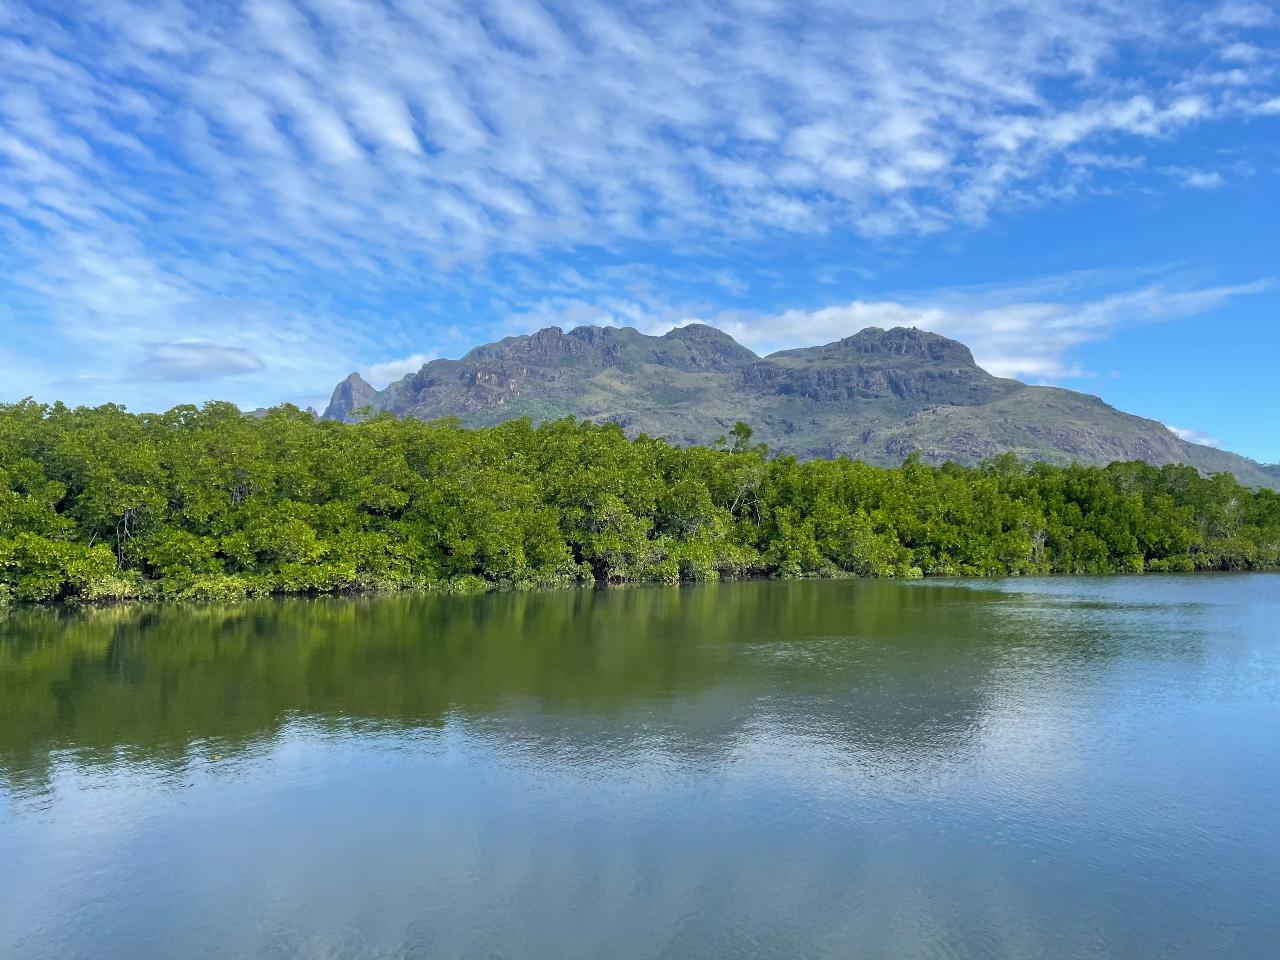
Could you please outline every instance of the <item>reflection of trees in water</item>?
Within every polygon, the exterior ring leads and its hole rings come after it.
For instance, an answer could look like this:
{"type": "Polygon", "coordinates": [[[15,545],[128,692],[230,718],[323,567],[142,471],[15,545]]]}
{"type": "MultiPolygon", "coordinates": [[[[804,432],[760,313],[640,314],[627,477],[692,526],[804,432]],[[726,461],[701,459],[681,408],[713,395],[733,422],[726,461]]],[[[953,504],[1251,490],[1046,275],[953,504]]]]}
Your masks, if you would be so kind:
{"type": "Polygon", "coordinates": [[[124,607],[63,613],[25,609],[0,622],[0,768],[8,778],[36,783],[48,776],[50,750],[69,749],[81,764],[141,761],[182,765],[192,751],[231,753],[271,738],[293,717],[339,732],[369,722],[394,728],[439,727],[452,717],[515,749],[549,759],[624,761],[628,753],[661,751],[676,757],[726,756],[752,736],[768,732],[833,749],[872,766],[917,763],[960,751],[976,733],[996,683],[1017,683],[1019,664],[1109,658],[1118,651],[1116,605],[1089,617],[1031,595],[867,581],[740,583],[681,589],[652,588],[497,595],[477,598],[402,595],[374,598],[268,601],[225,607],[124,607]]]}

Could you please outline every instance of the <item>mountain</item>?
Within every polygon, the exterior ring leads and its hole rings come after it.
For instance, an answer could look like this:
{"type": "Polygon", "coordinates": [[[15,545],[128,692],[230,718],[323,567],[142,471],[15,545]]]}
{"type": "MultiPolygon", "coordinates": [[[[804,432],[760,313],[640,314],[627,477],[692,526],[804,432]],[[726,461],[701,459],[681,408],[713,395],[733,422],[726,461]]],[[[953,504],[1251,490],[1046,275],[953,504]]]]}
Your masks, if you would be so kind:
{"type": "Polygon", "coordinates": [[[477,347],[458,360],[436,360],[378,392],[355,372],[335,388],[325,418],[352,421],[366,408],[425,419],[455,416],[466,426],[482,426],[525,415],[536,422],[568,415],[618,423],[630,434],[646,433],[682,444],[708,444],[723,436],[737,420],[746,420],[771,449],[805,458],[846,455],[881,464],[896,464],[917,449],[926,461],[972,463],[1009,450],[1030,461],[1102,463],[1120,460],[1189,464],[1207,472],[1230,472],[1247,485],[1280,487],[1280,465],[1267,467],[1241,456],[1182,440],[1158,422],[1123,413],[1091,395],[995,377],[979,367],[964,344],[914,328],[868,329],[834,343],[759,356],[714,327],[694,323],[655,337],[627,328],[584,326],[567,332],[555,327],[477,347]]]}

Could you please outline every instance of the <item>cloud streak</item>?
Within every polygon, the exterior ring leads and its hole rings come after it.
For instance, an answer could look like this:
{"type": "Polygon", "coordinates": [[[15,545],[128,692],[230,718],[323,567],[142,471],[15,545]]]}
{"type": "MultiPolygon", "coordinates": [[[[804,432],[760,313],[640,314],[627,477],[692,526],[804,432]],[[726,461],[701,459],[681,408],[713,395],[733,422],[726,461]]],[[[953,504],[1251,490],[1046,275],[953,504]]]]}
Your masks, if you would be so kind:
{"type": "Polygon", "coordinates": [[[177,341],[179,342],[154,344],[134,369],[134,375],[141,378],[169,382],[184,382],[215,379],[260,371],[265,365],[259,356],[247,349],[198,341],[177,341]]]}
{"type": "MultiPolygon", "coordinates": [[[[958,222],[981,222],[999,203],[1035,200],[1030,180],[1083,145],[1109,152],[1121,141],[1160,139],[1242,107],[1244,95],[1261,111],[1274,95],[1270,74],[1255,64],[1237,64],[1238,90],[1229,98],[1213,87],[1213,71],[1190,63],[1180,75],[1142,81],[1112,73],[1121,47],[1140,43],[1155,56],[1189,52],[1225,58],[1258,23],[1233,6],[1190,33],[1161,4],[1027,1],[965,4],[816,3],[803,20],[786,7],[739,0],[724,3],[544,4],[529,0],[389,4],[367,0],[255,0],[211,17],[203,5],[103,0],[54,25],[20,6],[0,53],[5,82],[3,155],[12,188],[2,200],[19,220],[81,235],[121,229],[146,242],[157,224],[171,237],[222,243],[382,273],[390,260],[452,262],[504,252],[641,237],[730,239],[753,232],[848,228],[871,234],[938,230],[958,222]],[[140,174],[163,188],[139,191],[140,174]]],[[[179,252],[158,248],[152,255],[167,261],[179,252]]]]}
{"type": "Polygon", "coordinates": [[[1078,348],[1110,338],[1122,330],[1207,314],[1238,300],[1259,295],[1276,288],[1271,278],[1235,285],[1197,285],[1187,277],[1166,269],[1146,271],[1085,271],[1041,278],[1024,284],[908,292],[884,299],[864,299],[813,309],[791,309],[773,313],[735,310],[704,310],[695,305],[674,305],[657,296],[583,298],[571,296],[553,297],[509,318],[509,332],[526,333],[552,324],[566,328],[587,324],[631,326],[653,335],[693,321],[715,325],[758,353],[833,342],[869,327],[916,327],[959,340],[971,348],[979,364],[995,375],[1055,383],[1098,375],[1073,358],[1078,348]]]}
{"type": "Polygon", "coordinates": [[[1165,424],[1166,428],[1181,439],[1190,443],[1217,448],[1221,447],[1221,441],[1214,437],[1202,431],[1165,424]]]}
{"type": "MultiPolygon", "coordinates": [[[[1130,186],[1136,172],[1167,164],[1147,156],[1214,122],[1269,123],[1280,94],[1268,8],[1227,1],[1195,18],[1148,0],[1007,0],[783,4],[759,0],[651,0],[626,6],[591,0],[246,0],[211,6],[191,0],[107,0],[82,6],[0,0],[0,275],[9,284],[24,336],[57,345],[39,364],[3,358],[10,391],[33,392],[63,374],[92,376],[95,365],[148,372],[137,402],[162,405],[174,396],[157,385],[234,376],[238,395],[256,402],[298,398],[358,366],[385,380],[422,358],[555,313],[651,325],[722,315],[752,337],[752,321],[723,310],[750,286],[724,269],[736,252],[759,242],[794,244],[839,234],[889,242],[981,226],[997,213],[1130,186]],[[609,292],[608,262],[642,260],[655,246],[692,265],[717,257],[714,295],[609,292]],[[157,357],[151,344],[235,344],[263,364],[255,369],[226,356],[157,357]]],[[[874,296],[808,314],[776,313],[776,323],[815,330],[902,317],[972,335],[995,367],[1028,375],[1066,376],[1070,346],[1113,326],[1120,309],[1177,311],[1178,290],[1152,290],[1128,303],[1082,305],[1058,301],[924,303],[874,296]],[[1025,332],[1040,323],[1051,332],[1043,349],[1025,332]]],[[[1208,170],[1167,184],[1213,187],[1221,175],[1208,170]]]]}
{"type": "Polygon", "coordinates": [[[1050,278],[1032,286],[974,291],[941,291],[906,300],[862,301],[810,311],[792,310],[774,315],[720,319],[726,329],[748,345],[771,350],[838,339],[869,326],[914,326],[956,339],[970,346],[979,364],[994,374],[1043,381],[1056,381],[1093,375],[1070,359],[1072,351],[1085,344],[1107,339],[1120,329],[1207,313],[1237,298],[1260,293],[1274,286],[1267,280],[1242,285],[1183,288],[1162,281],[1116,292],[1094,293],[1093,297],[1069,301],[1023,298],[1030,294],[1049,293],[1066,282],[1089,282],[1087,277],[1050,278]]]}
{"type": "Polygon", "coordinates": [[[380,388],[407,375],[418,371],[421,367],[436,357],[434,353],[415,353],[406,357],[375,363],[365,368],[362,372],[365,378],[371,385],[380,388]]]}

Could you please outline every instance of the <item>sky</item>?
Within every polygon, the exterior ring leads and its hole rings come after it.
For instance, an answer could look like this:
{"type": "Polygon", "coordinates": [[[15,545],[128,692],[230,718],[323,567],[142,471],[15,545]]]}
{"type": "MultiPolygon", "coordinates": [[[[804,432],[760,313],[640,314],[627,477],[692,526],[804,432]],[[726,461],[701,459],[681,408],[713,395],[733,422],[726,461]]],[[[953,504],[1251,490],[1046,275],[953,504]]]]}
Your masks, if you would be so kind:
{"type": "Polygon", "coordinates": [[[759,353],[839,339],[867,326],[913,325],[962,340],[992,373],[1086,391],[1198,441],[1280,462],[1276,399],[1280,349],[1280,3],[1042,0],[1020,2],[693,0],[605,3],[594,0],[171,0],[34,3],[0,0],[0,401],[118,402],[139,411],[226,398],[248,408],[286,402],[323,408],[333,385],[355,369],[380,387],[436,357],[458,357],[477,344],[550,325],[615,324],[655,334],[694,320],[719,326],[759,353]]]}

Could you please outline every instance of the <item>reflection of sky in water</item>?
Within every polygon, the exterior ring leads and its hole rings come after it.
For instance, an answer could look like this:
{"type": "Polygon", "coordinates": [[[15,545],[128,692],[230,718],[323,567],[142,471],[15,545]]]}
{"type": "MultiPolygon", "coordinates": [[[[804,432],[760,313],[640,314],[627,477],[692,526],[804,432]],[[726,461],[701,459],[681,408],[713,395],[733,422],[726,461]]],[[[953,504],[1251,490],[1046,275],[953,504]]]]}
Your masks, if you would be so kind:
{"type": "Polygon", "coordinates": [[[1280,577],[1229,577],[898,584],[739,584],[695,590],[586,594],[599,610],[560,598],[467,601],[496,608],[468,622],[452,601],[449,618],[471,645],[452,648],[434,632],[413,637],[413,624],[438,623],[412,603],[381,622],[376,601],[355,628],[315,620],[289,639],[270,618],[241,633],[220,624],[221,654],[169,659],[151,628],[114,631],[84,662],[36,658],[50,648],[10,636],[0,672],[74,702],[51,714],[44,748],[33,729],[1,740],[7,760],[0,795],[0,952],[17,956],[835,956],[1263,956],[1280,934],[1280,844],[1273,807],[1280,776],[1280,643],[1265,627],[1280,610],[1280,577]],[[225,658],[238,665],[223,682],[199,686],[225,658]],[[74,738],[93,721],[100,737],[82,750],[74,738]],[[576,622],[594,630],[594,640],[565,637],[576,622]],[[133,700],[112,698],[112,684],[132,685],[133,700]],[[223,710],[189,706],[207,696],[223,710]]]}

